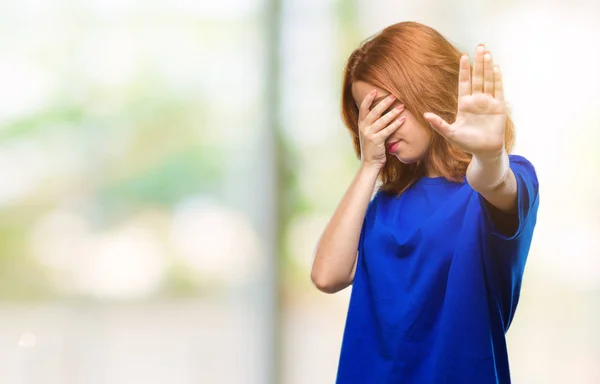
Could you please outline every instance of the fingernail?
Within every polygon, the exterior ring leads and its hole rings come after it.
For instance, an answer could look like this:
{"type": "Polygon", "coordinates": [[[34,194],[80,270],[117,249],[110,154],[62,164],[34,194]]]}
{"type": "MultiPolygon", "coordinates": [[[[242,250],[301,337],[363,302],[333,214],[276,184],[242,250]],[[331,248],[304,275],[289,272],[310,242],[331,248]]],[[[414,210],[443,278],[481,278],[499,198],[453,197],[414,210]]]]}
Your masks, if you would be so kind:
{"type": "Polygon", "coordinates": [[[404,109],[404,105],[400,105],[395,108],[395,109],[399,111],[403,110],[404,109]]]}
{"type": "Polygon", "coordinates": [[[372,95],[376,94],[377,91],[374,89],[370,92],[370,95],[372,95]]]}
{"type": "Polygon", "coordinates": [[[477,51],[479,52],[483,52],[485,49],[484,45],[482,44],[481,44],[477,47],[477,51]]]}

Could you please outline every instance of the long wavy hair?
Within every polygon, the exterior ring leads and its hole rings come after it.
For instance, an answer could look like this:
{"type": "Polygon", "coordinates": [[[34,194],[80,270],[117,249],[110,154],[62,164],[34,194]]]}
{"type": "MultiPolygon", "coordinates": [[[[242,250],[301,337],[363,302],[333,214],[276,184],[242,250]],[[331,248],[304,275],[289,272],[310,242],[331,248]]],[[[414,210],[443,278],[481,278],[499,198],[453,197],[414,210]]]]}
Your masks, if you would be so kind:
{"type": "MultiPolygon", "coordinates": [[[[463,181],[471,156],[433,130],[423,118],[425,112],[436,113],[450,124],[455,121],[458,101],[458,77],[461,52],[437,31],[427,26],[414,22],[402,22],[390,26],[365,41],[350,55],[344,71],[341,107],[342,118],[351,135],[357,157],[361,159],[361,154],[358,130],[358,119],[359,111],[352,94],[352,84],[357,81],[362,81],[390,92],[400,101],[431,134],[430,144],[426,160],[433,171],[448,180],[456,182],[463,181]]],[[[421,160],[412,164],[403,164],[394,155],[386,154],[387,160],[379,176],[382,183],[381,187],[383,191],[400,195],[421,176],[425,175],[425,161],[421,160]]],[[[505,132],[505,149],[510,153],[514,140],[514,124],[508,114],[505,132]]]]}

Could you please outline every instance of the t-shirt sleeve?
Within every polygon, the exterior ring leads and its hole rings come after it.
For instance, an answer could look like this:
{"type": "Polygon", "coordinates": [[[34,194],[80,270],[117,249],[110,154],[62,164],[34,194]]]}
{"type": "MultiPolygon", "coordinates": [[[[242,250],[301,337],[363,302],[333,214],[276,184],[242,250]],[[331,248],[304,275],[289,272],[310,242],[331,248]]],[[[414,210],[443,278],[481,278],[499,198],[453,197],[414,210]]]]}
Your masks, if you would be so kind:
{"type": "Polygon", "coordinates": [[[503,212],[490,205],[480,196],[484,218],[483,223],[484,253],[484,263],[488,282],[492,295],[496,298],[503,316],[505,329],[508,329],[518,302],[523,274],[531,243],[536,222],[539,203],[539,188],[537,176],[533,165],[524,156],[510,155],[510,166],[516,178],[517,184],[517,212],[509,214],[503,212]]]}
{"type": "Polygon", "coordinates": [[[537,214],[538,200],[538,190],[539,188],[537,176],[533,166],[525,157],[514,155],[509,155],[510,167],[515,176],[517,184],[517,213],[507,213],[500,210],[487,202],[484,198],[480,196],[487,225],[486,229],[489,234],[497,237],[501,240],[509,241],[517,239],[522,235],[528,224],[535,223],[535,219],[537,214]]]}
{"type": "Polygon", "coordinates": [[[376,204],[379,197],[381,196],[382,192],[381,190],[377,190],[373,195],[368,205],[362,225],[359,239],[358,248],[359,255],[362,251],[364,240],[365,235],[367,228],[370,224],[372,225],[373,219],[369,217],[371,216],[376,204]]]}

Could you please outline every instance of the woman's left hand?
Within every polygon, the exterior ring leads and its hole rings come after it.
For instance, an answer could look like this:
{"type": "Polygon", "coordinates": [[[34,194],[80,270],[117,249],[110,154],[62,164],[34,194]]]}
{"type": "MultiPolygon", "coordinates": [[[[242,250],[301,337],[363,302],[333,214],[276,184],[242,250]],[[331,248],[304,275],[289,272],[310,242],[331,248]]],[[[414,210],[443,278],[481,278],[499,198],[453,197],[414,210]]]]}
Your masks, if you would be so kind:
{"type": "Polygon", "coordinates": [[[504,99],[502,77],[498,66],[494,67],[491,54],[487,52],[484,46],[478,45],[474,56],[473,71],[471,77],[470,63],[468,55],[464,54],[460,61],[458,92],[458,110],[454,124],[449,124],[436,114],[429,112],[424,114],[425,120],[446,139],[454,143],[467,152],[481,158],[495,157],[504,153],[505,149],[505,130],[507,115],[507,111],[504,99]]]}

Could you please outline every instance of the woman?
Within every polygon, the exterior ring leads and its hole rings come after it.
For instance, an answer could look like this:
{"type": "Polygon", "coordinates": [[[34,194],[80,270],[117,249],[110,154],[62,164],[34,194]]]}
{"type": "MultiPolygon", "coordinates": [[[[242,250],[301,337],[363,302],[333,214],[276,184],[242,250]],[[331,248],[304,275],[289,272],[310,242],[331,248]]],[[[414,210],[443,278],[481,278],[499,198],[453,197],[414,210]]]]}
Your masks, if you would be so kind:
{"type": "Polygon", "coordinates": [[[533,166],[525,158],[509,154],[513,141],[513,127],[504,99],[501,72],[493,63],[491,53],[480,44],[474,53],[472,71],[469,56],[463,55],[435,30],[417,23],[407,22],[390,26],[355,50],[348,59],[343,84],[342,113],[361,163],[360,168],[317,244],[311,279],[321,291],[333,293],[353,285],[338,367],[337,383],[467,384],[511,383],[505,336],[517,306],[524,268],[533,235],[538,206],[538,183],[533,166]],[[371,200],[378,177],[382,185],[371,200]]]}

